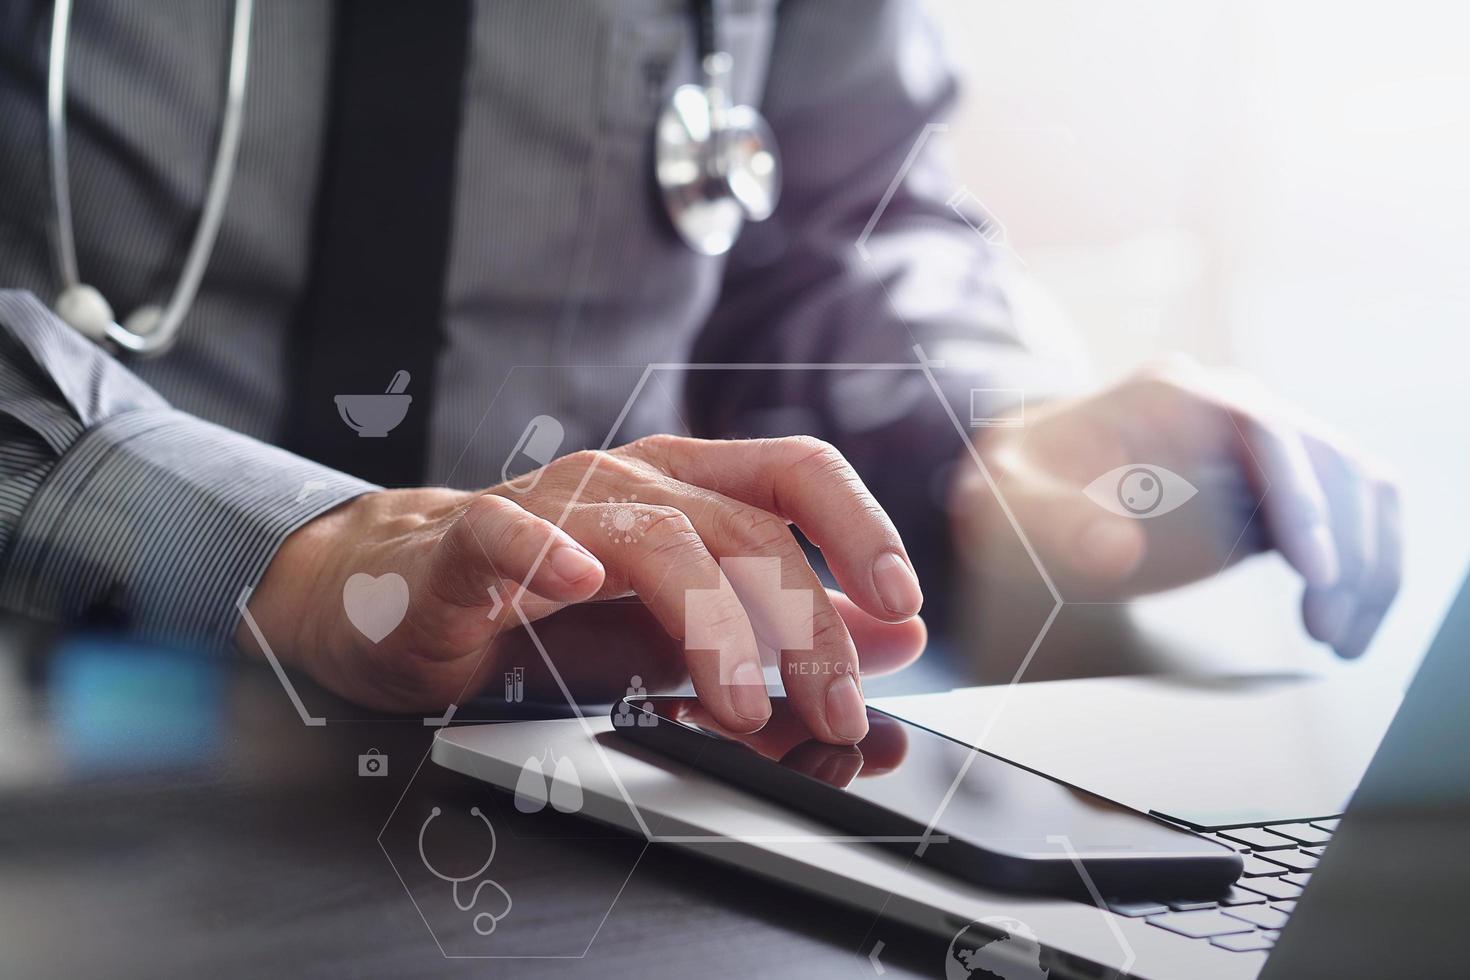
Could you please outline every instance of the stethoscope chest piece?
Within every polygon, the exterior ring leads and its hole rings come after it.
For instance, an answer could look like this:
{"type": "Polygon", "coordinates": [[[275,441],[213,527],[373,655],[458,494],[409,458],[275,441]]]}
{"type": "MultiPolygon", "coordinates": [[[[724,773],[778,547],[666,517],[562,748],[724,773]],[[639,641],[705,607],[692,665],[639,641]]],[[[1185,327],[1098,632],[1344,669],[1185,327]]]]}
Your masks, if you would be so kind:
{"type": "Polygon", "coordinates": [[[720,45],[715,0],[692,0],[697,30],[697,61],[703,84],[684,84],[676,88],[662,109],[655,128],[655,179],[671,222],[681,239],[697,253],[712,257],[730,250],[746,220],[760,222],[773,214],[781,191],[781,166],[773,132],[759,111],[750,105],[732,104],[730,81],[733,59],[720,45]]]}
{"type": "Polygon", "coordinates": [[[716,113],[706,90],[696,84],[679,85],[665,106],[656,126],[656,179],[673,226],[683,240],[699,254],[714,256],[729,251],[745,220],[762,221],[773,212],[780,190],[780,166],[773,136],[761,115],[750,106],[738,105],[724,109],[722,126],[714,117],[716,113]]]}

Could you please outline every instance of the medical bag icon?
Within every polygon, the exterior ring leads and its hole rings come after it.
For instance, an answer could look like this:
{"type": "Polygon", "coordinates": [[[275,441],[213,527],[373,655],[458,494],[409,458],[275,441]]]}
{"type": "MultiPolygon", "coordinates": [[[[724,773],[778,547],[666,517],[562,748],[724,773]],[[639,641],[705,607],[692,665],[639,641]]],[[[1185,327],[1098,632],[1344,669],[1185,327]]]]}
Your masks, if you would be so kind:
{"type": "Polygon", "coordinates": [[[388,757],[375,748],[370,748],[367,752],[358,756],[358,776],[363,777],[386,777],[388,773],[388,757]]]}

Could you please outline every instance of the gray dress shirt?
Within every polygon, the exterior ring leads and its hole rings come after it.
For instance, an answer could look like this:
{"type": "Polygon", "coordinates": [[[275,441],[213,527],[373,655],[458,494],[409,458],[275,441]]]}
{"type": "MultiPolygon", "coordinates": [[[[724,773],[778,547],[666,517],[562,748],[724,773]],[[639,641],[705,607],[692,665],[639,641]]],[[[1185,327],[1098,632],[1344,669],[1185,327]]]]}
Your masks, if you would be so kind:
{"type": "MultiPolygon", "coordinates": [[[[925,133],[957,94],[933,26],[906,0],[730,0],[720,6],[737,98],[761,107],[780,142],[786,191],[773,218],[747,228],[728,257],[698,257],[672,234],[652,182],[652,124],[670,87],[696,78],[690,13],[684,0],[482,0],[473,21],[445,293],[447,343],[438,360],[427,456],[430,482],[468,488],[498,483],[507,455],[533,415],[555,415],[567,430],[561,453],[665,430],[716,436],[805,432],[831,439],[850,456],[916,549],[942,538],[944,468],[962,452],[952,420],[919,372],[656,369],[627,405],[648,364],[916,362],[915,345],[944,362],[943,391],[963,421],[972,387],[1022,387],[1032,399],[1066,380],[1019,342],[995,275],[996,251],[946,204],[957,187],[925,133]]],[[[118,361],[48,312],[60,285],[49,242],[54,220],[46,168],[44,100],[51,4],[20,0],[0,10],[0,606],[64,621],[105,610],[145,635],[196,644],[224,643],[233,631],[239,590],[257,580],[284,536],[320,511],[373,487],[273,447],[287,430],[289,332],[303,288],[324,130],[332,5],[304,0],[257,0],[238,172],[205,280],[175,348],[159,359],[118,361]]],[[[172,291],[202,203],[220,123],[231,8],[227,0],[77,0],[67,85],[73,207],[80,271],[123,315],[172,291]]],[[[385,384],[397,365],[374,365],[385,384]]]]}

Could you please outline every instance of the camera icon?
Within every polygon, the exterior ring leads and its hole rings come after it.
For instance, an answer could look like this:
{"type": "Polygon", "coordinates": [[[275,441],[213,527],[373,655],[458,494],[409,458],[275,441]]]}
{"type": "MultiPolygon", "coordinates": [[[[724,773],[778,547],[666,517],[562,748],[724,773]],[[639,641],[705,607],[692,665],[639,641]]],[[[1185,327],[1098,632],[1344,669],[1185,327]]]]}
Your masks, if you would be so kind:
{"type": "Polygon", "coordinates": [[[366,753],[358,755],[357,773],[359,777],[386,777],[388,773],[388,757],[375,748],[371,748],[366,753]]]}

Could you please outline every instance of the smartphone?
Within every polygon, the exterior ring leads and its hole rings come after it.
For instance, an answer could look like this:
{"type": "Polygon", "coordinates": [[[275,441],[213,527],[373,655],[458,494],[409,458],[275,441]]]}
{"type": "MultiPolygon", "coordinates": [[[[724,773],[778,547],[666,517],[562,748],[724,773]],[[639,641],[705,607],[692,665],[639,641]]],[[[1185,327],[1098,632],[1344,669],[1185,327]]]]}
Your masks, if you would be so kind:
{"type": "Polygon", "coordinates": [[[812,739],[784,697],[772,697],[772,718],[758,733],[738,734],[721,729],[694,697],[627,698],[613,706],[614,731],[625,738],[823,821],[845,836],[872,838],[874,845],[902,849],[922,862],[985,887],[1088,898],[1089,890],[1078,863],[1103,898],[1210,898],[1223,894],[1243,870],[1239,854],[1220,844],[996,757],[869,706],[869,734],[854,746],[834,746],[812,739]]]}

